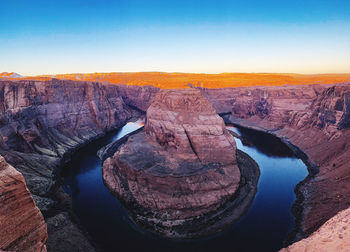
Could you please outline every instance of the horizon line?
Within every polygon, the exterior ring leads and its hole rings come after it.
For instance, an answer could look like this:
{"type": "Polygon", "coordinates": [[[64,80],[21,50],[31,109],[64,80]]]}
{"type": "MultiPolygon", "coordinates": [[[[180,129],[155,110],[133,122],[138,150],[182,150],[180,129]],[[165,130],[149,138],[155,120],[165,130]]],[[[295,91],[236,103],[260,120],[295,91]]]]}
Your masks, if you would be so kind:
{"type": "Polygon", "coordinates": [[[219,72],[215,73],[201,72],[185,72],[173,71],[175,72],[167,71],[123,71],[101,72],[68,72],[64,73],[44,74],[35,74],[23,75],[17,72],[13,71],[2,71],[0,74],[3,73],[12,73],[21,75],[23,77],[29,77],[44,76],[51,77],[57,75],[79,74],[97,74],[128,73],[158,73],[179,74],[197,74],[214,75],[235,74],[270,74],[291,75],[350,75],[350,72],[335,73],[335,72],[313,73],[308,73],[286,72],[219,72]]]}

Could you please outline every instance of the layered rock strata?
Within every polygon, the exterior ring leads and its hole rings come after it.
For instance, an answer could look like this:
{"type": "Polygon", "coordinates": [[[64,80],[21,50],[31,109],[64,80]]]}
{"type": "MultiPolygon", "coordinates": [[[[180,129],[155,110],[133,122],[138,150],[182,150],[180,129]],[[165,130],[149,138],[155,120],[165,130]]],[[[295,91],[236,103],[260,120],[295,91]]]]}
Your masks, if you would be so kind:
{"type": "Polygon", "coordinates": [[[293,87],[288,86],[283,87],[244,88],[212,90],[202,90],[203,94],[208,98],[219,113],[224,113],[226,122],[269,132],[279,137],[284,141],[302,157],[310,169],[310,176],[297,186],[297,204],[293,207],[300,227],[299,237],[312,233],[325,222],[340,211],[350,206],[350,133],[349,122],[350,100],[350,85],[332,85],[328,86],[320,85],[293,87]]]}
{"type": "Polygon", "coordinates": [[[25,183],[23,176],[5,161],[3,157],[0,156],[0,251],[46,251],[45,243],[47,239],[47,233],[46,224],[42,215],[38,208],[36,206],[25,183]]]}
{"type": "Polygon", "coordinates": [[[350,251],[350,208],[349,208],[340,212],[329,220],[324,224],[315,232],[311,236],[293,244],[290,246],[279,251],[281,252],[302,252],[306,251],[311,252],[327,252],[331,251],[344,252],[350,251]]]}
{"type": "MultiPolygon", "coordinates": [[[[227,123],[232,123],[272,133],[286,142],[304,159],[310,170],[310,176],[297,186],[297,201],[294,208],[294,212],[298,216],[299,238],[312,233],[326,221],[340,211],[350,206],[349,170],[350,156],[349,109],[350,103],[349,98],[350,84],[313,85],[272,87],[247,87],[212,89],[200,88],[202,94],[207,98],[218,113],[224,116],[227,123]]],[[[149,104],[151,97],[143,102],[149,104]]]]}
{"type": "Polygon", "coordinates": [[[182,237],[180,233],[174,231],[192,218],[196,218],[217,209],[230,199],[235,193],[239,185],[240,177],[240,172],[237,164],[235,140],[225,128],[224,122],[216,113],[208,101],[201,95],[199,90],[189,89],[187,90],[161,90],[155,97],[153,102],[147,111],[145,130],[129,137],[126,143],[120,146],[112,158],[108,158],[103,165],[103,177],[106,185],[114,194],[128,205],[133,205],[135,209],[139,209],[135,220],[144,224],[152,222],[157,226],[158,231],[169,237],[177,238],[182,237]]]}
{"type": "Polygon", "coordinates": [[[65,250],[79,250],[89,251],[93,250],[89,242],[70,219],[65,217],[63,229],[54,219],[63,219],[54,216],[69,216],[69,197],[65,195],[60,187],[60,182],[59,170],[76,149],[94,139],[103,135],[107,132],[122,126],[132,117],[139,113],[124,103],[121,90],[124,88],[123,93],[128,93],[127,87],[112,86],[89,82],[67,81],[53,79],[49,81],[32,81],[24,80],[16,81],[4,80],[0,81],[0,154],[13,166],[23,174],[27,185],[34,199],[48,222],[49,228],[48,249],[60,247],[60,241],[50,236],[65,237],[70,240],[66,242],[65,250]]]}

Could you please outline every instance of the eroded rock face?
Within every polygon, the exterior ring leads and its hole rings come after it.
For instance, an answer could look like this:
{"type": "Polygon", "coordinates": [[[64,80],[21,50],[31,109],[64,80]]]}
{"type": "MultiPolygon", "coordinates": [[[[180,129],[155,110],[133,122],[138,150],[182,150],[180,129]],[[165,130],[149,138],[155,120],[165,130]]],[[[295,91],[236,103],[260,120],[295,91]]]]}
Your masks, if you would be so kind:
{"type": "Polygon", "coordinates": [[[309,86],[302,86],[238,88],[210,90],[202,90],[202,92],[214,106],[218,112],[231,114],[225,116],[225,121],[260,130],[268,131],[300,148],[310,158],[305,160],[309,166],[312,175],[296,188],[300,206],[294,209],[300,223],[299,238],[306,234],[310,234],[338,212],[350,206],[350,132],[348,126],[349,121],[350,91],[350,85],[311,85],[309,86]],[[265,113],[261,113],[261,104],[256,101],[266,100],[268,105],[265,113]]]}
{"type": "Polygon", "coordinates": [[[201,162],[219,162],[223,164],[235,163],[235,158],[236,146],[233,138],[226,129],[224,122],[216,113],[216,112],[209,102],[202,96],[199,90],[193,89],[187,89],[185,90],[161,90],[155,97],[153,102],[147,111],[147,120],[145,126],[145,132],[158,143],[168,149],[174,149],[178,152],[186,153],[194,153],[201,162]]]}
{"type": "Polygon", "coordinates": [[[108,158],[103,165],[103,177],[106,185],[115,195],[137,211],[134,219],[144,225],[151,222],[158,228],[158,232],[173,238],[186,237],[186,231],[182,234],[173,231],[178,227],[192,219],[208,213],[218,208],[234,195],[239,185],[240,173],[236,158],[236,147],[234,139],[225,128],[224,122],[216,113],[208,101],[202,96],[198,90],[188,89],[190,90],[162,90],[156,95],[152,104],[147,111],[147,119],[144,131],[131,136],[126,143],[119,148],[112,158],[108,158]],[[164,230],[169,227],[169,232],[164,230]]]}
{"type": "Polygon", "coordinates": [[[306,251],[311,252],[327,252],[331,251],[344,252],[350,251],[350,208],[349,208],[340,212],[329,220],[324,224],[315,232],[309,237],[293,244],[290,246],[279,251],[281,252],[302,252],[306,251]]]}
{"type": "Polygon", "coordinates": [[[42,215],[38,208],[36,206],[25,183],[23,176],[5,161],[1,155],[0,158],[0,237],[0,251],[46,251],[45,243],[47,239],[47,233],[46,224],[42,215]]]}
{"type": "Polygon", "coordinates": [[[121,127],[132,115],[132,110],[126,106],[119,94],[118,88],[110,85],[104,85],[97,83],[53,80],[45,82],[37,81],[0,81],[0,152],[8,162],[21,172],[25,178],[29,189],[34,194],[41,196],[45,195],[50,189],[54,181],[54,171],[60,164],[64,157],[77,147],[111,129],[121,127]]]}
{"type": "MultiPolygon", "coordinates": [[[[134,90],[114,85],[104,85],[100,83],[84,82],[53,79],[49,81],[39,81],[19,80],[15,81],[5,80],[0,80],[0,154],[14,167],[23,174],[30,192],[43,214],[52,218],[59,214],[66,214],[69,210],[65,201],[69,201],[68,196],[64,194],[59,184],[59,169],[62,165],[78,147],[107,132],[120,127],[138,113],[124,102],[122,94],[130,94],[134,90]]],[[[93,249],[88,240],[80,238],[84,236],[72,221],[63,228],[56,226],[50,220],[48,224],[49,236],[66,237],[71,239],[65,243],[65,250],[84,250],[88,247],[93,249]]],[[[139,99],[138,106],[142,105],[142,97],[146,92],[139,90],[130,102],[130,104],[139,99]]],[[[48,249],[56,247],[59,240],[48,237],[48,249]]],[[[0,205],[3,201],[0,197],[0,205]]]]}

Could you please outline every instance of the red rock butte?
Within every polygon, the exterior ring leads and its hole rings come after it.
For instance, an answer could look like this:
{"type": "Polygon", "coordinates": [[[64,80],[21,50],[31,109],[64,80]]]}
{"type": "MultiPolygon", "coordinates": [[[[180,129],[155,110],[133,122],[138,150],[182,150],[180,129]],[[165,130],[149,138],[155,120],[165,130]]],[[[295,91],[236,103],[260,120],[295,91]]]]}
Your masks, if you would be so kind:
{"type": "Polygon", "coordinates": [[[217,115],[215,110],[209,102],[201,94],[200,90],[192,89],[166,90],[161,90],[155,97],[153,102],[147,111],[147,119],[145,127],[145,132],[160,144],[177,150],[177,152],[187,153],[195,153],[198,158],[201,162],[218,162],[228,164],[228,163],[235,164],[235,158],[236,146],[235,141],[231,134],[226,129],[223,119],[217,115]]]}

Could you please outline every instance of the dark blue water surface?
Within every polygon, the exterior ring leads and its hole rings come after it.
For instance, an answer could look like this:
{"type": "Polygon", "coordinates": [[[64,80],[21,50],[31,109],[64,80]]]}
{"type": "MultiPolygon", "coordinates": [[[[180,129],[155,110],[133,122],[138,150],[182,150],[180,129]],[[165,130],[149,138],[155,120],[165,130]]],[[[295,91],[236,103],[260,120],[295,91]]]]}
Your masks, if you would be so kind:
{"type": "Polygon", "coordinates": [[[132,123],[128,123],[119,131],[91,143],[77,153],[64,171],[64,189],[72,198],[74,212],[97,245],[104,251],[213,251],[276,251],[282,247],[283,240],[293,227],[294,218],[291,212],[291,207],[295,199],[294,189],[297,183],[304,179],[307,175],[307,168],[300,159],[296,158],[290,150],[276,138],[260,132],[229,126],[227,128],[241,135],[243,140],[236,138],[237,147],[251,156],[259,165],[261,173],[258,185],[258,191],[252,204],[245,215],[225,231],[214,236],[198,240],[181,242],[170,241],[144,231],[131,222],[124,207],[108,190],[103,183],[101,161],[95,154],[101,147],[142,126],[142,121],[132,123]]]}

